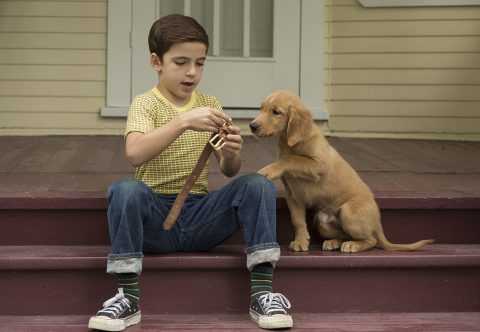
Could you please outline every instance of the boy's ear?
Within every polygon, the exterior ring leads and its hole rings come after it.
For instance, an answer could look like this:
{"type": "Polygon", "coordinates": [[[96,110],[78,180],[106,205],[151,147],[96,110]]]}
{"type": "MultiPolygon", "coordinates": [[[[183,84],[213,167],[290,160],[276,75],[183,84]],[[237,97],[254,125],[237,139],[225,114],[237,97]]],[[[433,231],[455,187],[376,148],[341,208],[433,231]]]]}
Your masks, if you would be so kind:
{"type": "Polygon", "coordinates": [[[162,68],[162,62],[159,56],[155,53],[151,53],[150,56],[150,62],[155,71],[160,72],[162,68]]]}

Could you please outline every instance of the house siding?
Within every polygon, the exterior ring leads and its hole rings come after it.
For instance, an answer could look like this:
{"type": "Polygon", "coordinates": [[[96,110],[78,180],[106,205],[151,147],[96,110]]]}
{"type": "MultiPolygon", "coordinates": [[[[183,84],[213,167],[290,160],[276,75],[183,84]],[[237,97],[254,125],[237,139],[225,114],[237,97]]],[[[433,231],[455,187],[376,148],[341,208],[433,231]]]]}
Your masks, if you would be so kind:
{"type": "MultiPolygon", "coordinates": [[[[326,95],[325,106],[330,115],[327,132],[332,135],[371,137],[480,139],[480,7],[442,7],[364,8],[355,0],[326,0],[326,95]]],[[[87,134],[122,134],[125,118],[101,118],[99,111],[106,103],[106,68],[107,0],[0,0],[0,135],[87,134]]],[[[247,121],[240,121],[244,132],[248,132],[247,121]]]]}
{"type": "Polygon", "coordinates": [[[121,134],[125,119],[100,118],[99,109],[105,105],[107,0],[74,1],[70,0],[0,0],[0,135],[85,134],[121,134]]]}
{"type": "Polygon", "coordinates": [[[355,0],[327,0],[326,4],[327,22],[327,89],[326,108],[330,114],[329,127],[330,134],[341,136],[427,138],[480,139],[480,7],[419,7],[397,8],[364,8],[355,0]]]}

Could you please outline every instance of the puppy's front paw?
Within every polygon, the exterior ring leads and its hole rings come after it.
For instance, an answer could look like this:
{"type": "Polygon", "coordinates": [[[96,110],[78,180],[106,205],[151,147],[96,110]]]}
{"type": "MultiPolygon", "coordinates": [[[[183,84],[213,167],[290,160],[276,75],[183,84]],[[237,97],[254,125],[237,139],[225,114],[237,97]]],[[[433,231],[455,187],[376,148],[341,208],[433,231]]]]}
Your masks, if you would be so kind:
{"type": "Polygon", "coordinates": [[[348,242],[344,242],[341,246],[341,252],[346,253],[355,253],[361,251],[361,248],[359,244],[355,241],[346,241],[348,242]]]}
{"type": "Polygon", "coordinates": [[[281,177],[282,173],[280,167],[279,167],[275,164],[271,164],[264,167],[258,171],[259,174],[264,176],[270,180],[274,180],[281,177]]]}
{"type": "Polygon", "coordinates": [[[337,239],[333,239],[331,240],[325,240],[322,245],[322,250],[325,251],[331,251],[336,250],[340,248],[343,242],[343,241],[337,239]]]}
{"type": "Polygon", "coordinates": [[[295,252],[302,251],[308,251],[309,249],[309,240],[307,239],[296,239],[290,242],[289,248],[293,251],[297,251],[295,252]]]}

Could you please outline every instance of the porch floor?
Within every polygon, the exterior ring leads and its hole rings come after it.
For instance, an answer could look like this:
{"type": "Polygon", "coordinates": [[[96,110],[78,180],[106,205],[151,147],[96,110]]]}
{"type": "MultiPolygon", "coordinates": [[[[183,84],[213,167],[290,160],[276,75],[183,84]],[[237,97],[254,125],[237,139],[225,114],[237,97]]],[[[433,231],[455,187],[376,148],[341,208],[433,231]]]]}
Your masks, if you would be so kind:
{"type": "MultiPolygon", "coordinates": [[[[328,138],[331,143],[358,172],[378,197],[437,198],[468,200],[473,198],[477,205],[480,196],[480,142],[404,140],[344,138],[328,138]]],[[[123,138],[119,136],[50,136],[28,137],[2,136],[0,140],[0,198],[31,197],[53,197],[64,196],[68,193],[98,197],[102,197],[108,187],[112,182],[132,175],[133,169],[124,158],[123,145],[123,138]]],[[[257,139],[248,135],[244,140],[242,174],[256,171],[276,158],[276,139],[257,139]]],[[[230,180],[220,173],[217,163],[213,161],[210,165],[210,187],[213,191],[230,180]]]]}
{"type": "MultiPolygon", "coordinates": [[[[477,313],[469,313],[458,312],[454,313],[378,313],[334,314],[330,313],[294,314],[295,326],[290,331],[313,331],[317,332],[332,331],[388,331],[392,332],[415,331],[431,332],[446,331],[469,332],[478,331],[479,317],[477,313]]],[[[212,315],[187,314],[185,315],[148,315],[144,316],[140,325],[131,327],[126,331],[133,332],[146,331],[150,332],[159,331],[169,331],[173,332],[186,331],[196,332],[209,331],[231,332],[235,331],[252,332],[260,331],[246,314],[225,315],[220,314],[212,315]]],[[[68,316],[6,316],[0,317],[1,326],[7,326],[9,332],[63,331],[80,332],[87,331],[86,324],[89,316],[72,315],[68,316]]]]}

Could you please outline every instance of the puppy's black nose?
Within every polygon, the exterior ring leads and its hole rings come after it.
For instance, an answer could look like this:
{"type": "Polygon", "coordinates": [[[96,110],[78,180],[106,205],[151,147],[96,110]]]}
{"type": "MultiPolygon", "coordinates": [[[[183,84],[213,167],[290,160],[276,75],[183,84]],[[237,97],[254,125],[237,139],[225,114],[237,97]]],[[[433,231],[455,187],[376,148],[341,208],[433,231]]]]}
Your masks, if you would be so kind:
{"type": "Polygon", "coordinates": [[[255,132],[259,127],[259,125],[253,121],[249,124],[249,126],[252,132],[255,132]]]}

